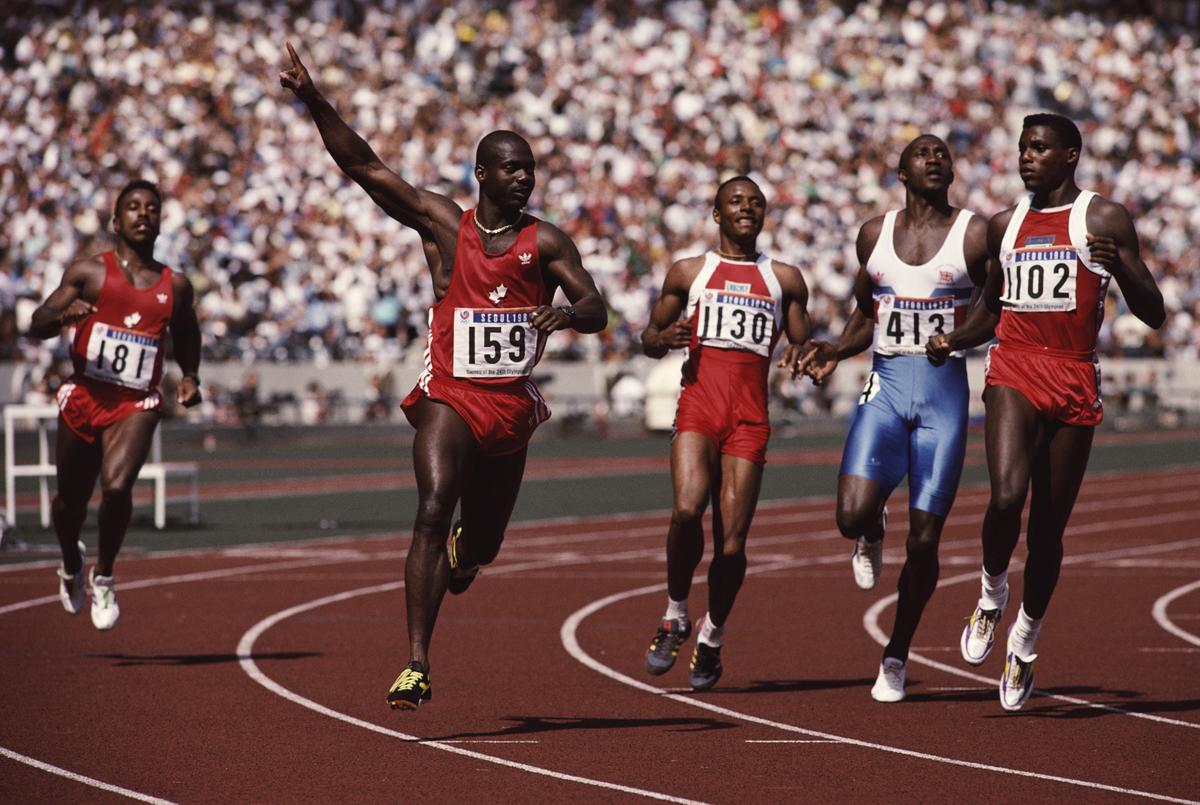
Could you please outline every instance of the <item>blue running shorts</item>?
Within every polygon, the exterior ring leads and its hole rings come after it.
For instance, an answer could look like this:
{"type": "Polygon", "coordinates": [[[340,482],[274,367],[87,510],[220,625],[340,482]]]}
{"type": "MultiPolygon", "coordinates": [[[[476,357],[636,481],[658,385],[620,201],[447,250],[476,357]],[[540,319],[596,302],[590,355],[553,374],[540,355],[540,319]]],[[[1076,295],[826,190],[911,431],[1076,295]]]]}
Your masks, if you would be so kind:
{"type": "Polygon", "coordinates": [[[965,455],[969,390],[964,358],[952,358],[939,368],[932,365],[925,356],[887,356],[876,354],[849,430],[839,474],[864,477],[879,483],[889,496],[905,475],[909,477],[910,507],[944,517],[950,510],[959,484],[965,455]]]}

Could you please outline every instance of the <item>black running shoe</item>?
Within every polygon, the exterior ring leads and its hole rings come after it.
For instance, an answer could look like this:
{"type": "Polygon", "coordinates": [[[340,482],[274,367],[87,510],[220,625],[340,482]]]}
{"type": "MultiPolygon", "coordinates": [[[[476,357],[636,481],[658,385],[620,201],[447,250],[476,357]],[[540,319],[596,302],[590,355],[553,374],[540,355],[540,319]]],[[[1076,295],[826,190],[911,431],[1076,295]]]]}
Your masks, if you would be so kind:
{"type": "Polygon", "coordinates": [[[428,670],[422,668],[420,664],[414,661],[409,663],[393,683],[387,695],[387,702],[392,709],[399,709],[416,710],[423,701],[431,700],[431,687],[428,670]]]}
{"type": "Polygon", "coordinates": [[[664,674],[673,666],[680,648],[690,636],[692,627],[689,619],[665,619],[658,629],[645,656],[647,673],[655,676],[664,674]]]}
{"type": "Polygon", "coordinates": [[[702,691],[712,688],[720,678],[723,670],[720,658],[720,647],[713,647],[698,641],[691,658],[689,680],[691,687],[696,691],[702,691]]]}
{"type": "Polygon", "coordinates": [[[480,566],[476,563],[467,564],[459,562],[458,553],[458,544],[462,531],[462,522],[460,518],[454,525],[451,532],[448,551],[450,570],[447,586],[447,591],[454,595],[458,595],[465,592],[480,572],[480,566]]]}

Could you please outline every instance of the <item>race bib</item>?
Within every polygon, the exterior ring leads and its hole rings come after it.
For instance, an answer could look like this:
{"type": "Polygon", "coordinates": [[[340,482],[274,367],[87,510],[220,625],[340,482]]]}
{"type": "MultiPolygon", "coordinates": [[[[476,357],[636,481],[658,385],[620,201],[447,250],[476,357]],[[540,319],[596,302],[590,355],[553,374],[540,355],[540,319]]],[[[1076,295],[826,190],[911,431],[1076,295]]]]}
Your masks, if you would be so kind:
{"type": "Polygon", "coordinates": [[[528,323],[534,308],[501,310],[465,308],[455,308],[454,315],[453,375],[460,378],[487,378],[528,376],[537,360],[538,332],[528,323]]]}
{"type": "Polygon", "coordinates": [[[763,356],[769,356],[774,333],[776,301],[770,297],[710,289],[705,289],[699,302],[699,316],[698,337],[701,344],[723,348],[741,349],[763,356]]]}
{"type": "Polygon", "coordinates": [[[1073,311],[1076,307],[1076,282],[1079,259],[1077,252],[1070,248],[1024,248],[1005,253],[1003,261],[1003,288],[1000,300],[1004,305],[1015,312],[1073,311]]]}
{"type": "Polygon", "coordinates": [[[87,346],[84,373],[87,377],[104,382],[143,391],[149,388],[160,346],[160,340],[150,335],[97,322],[93,325],[87,346]]]}
{"type": "Polygon", "coordinates": [[[875,336],[875,350],[886,355],[924,355],[927,340],[934,335],[948,333],[954,326],[954,297],[948,296],[926,299],[909,298],[884,295],[879,298],[875,336]]]}

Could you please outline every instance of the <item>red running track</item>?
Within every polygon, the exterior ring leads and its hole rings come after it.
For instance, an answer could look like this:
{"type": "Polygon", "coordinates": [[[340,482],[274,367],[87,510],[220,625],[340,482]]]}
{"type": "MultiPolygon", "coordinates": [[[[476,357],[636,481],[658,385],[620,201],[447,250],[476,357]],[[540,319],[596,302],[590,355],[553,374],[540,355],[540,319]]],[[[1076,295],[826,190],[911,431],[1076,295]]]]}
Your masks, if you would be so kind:
{"type": "MultiPolygon", "coordinates": [[[[665,678],[646,677],[641,657],[663,607],[663,513],[514,525],[500,558],[462,598],[446,599],[433,648],[433,700],[411,715],[388,710],[383,695],[405,658],[401,539],[397,536],[131,557],[120,563],[121,621],[112,633],[96,633],[86,615],[66,616],[54,595],[53,562],[0,568],[0,618],[5,678],[0,736],[0,801],[105,801],[137,796],[162,801],[602,802],[639,799],[715,802],[1049,800],[1116,802],[1142,795],[1179,802],[1200,800],[1200,560],[1200,471],[1092,476],[1086,484],[1067,536],[1067,563],[1039,645],[1038,694],[1018,715],[1001,711],[994,686],[1004,660],[998,650],[980,670],[966,667],[957,656],[957,637],[975,601],[984,489],[964,488],[942,539],[942,585],[928,606],[909,665],[909,699],[898,705],[877,705],[868,696],[889,622],[903,541],[890,537],[884,580],[867,594],[850,581],[847,545],[833,533],[829,498],[761,506],[750,541],[751,568],[727,630],[724,679],[708,694],[686,689],[686,656],[665,678]]],[[[696,618],[706,609],[701,577],[690,600],[696,618]]],[[[903,500],[895,501],[892,534],[904,533],[903,500]]]]}

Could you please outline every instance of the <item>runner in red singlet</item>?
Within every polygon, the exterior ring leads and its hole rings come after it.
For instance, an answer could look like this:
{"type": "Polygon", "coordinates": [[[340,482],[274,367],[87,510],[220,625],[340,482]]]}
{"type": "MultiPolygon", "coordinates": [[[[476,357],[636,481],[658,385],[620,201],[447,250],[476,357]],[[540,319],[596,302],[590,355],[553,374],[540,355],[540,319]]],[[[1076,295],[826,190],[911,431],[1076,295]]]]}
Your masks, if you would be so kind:
{"type": "Polygon", "coordinates": [[[291,45],[287,45],[292,67],[279,75],[282,84],[306,104],[332,158],[387,214],[420,233],[437,300],[429,312],[430,330],[424,373],[402,407],[416,431],[413,450],[419,502],[405,573],[410,660],[386,697],[392,708],[415,709],[431,696],[427,651],[444,592],[463,593],[482,566],[496,558],[521,484],[529,437],[550,414],[529,377],[551,332],[569,328],[592,334],[607,326],[607,309],[572,240],[555,226],[523,213],[534,186],[535,161],[527,141],[511,131],[491,131],[478,145],[474,174],[480,185],[477,208],[465,212],[445,196],[410,185],[381,162],[367,143],[346,125],[315,87],[291,45]],[[571,304],[556,308],[551,304],[559,287],[571,304]],[[461,503],[460,519],[450,528],[456,507],[461,503]]]}
{"type": "Polygon", "coordinates": [[[996,335],[1000,342],[989,351],[986,373],[986,439],[991,495],[982,530],[984,558],[979,601],[961,637],[960,648],[965,661],[978,666],[987,658],[1008,599],[1008,566],[1020,534],[1020,521],[1027,494],[1032,489],[1027,535],[1028,558],[1024,573],[1024,600],[1008,634],[1005,670],[1000,681],[1000,701],[1006,710],[1018,710],[1032,693],[1036,639],[1061,570],[1064,532],[1085,472],[1095,428],[1102,416],[1095,347],[1109,278],[1115,277],[1132,312],[1147,325],[1158,328],[1165,321],[1163,298],[1142,259],[1132,219],[1123,206],[1078,188],[1074,176],[1083,141],[1075,124],[1060,115],[1038,114],[1025,118],[1019,142],[1019,171],[1029,196],[989,220],[988,245],[992,260],[983,300],[961,328],[929,339],[927,354],[938,364],[952,351],[979,345],[996,335]]]}
{"type": "Polygon", "coordinates": [[[714,551],[708,575],[708,609],[690,661],[690,685],[697,690],[712,688],[722,673],[720,654],[724,628],[746,570],[745,541],[757,503],[770,430],[767,407],[767,383],[771,355],[782,331],[790,343],[779,365],[795,369],[800,346],[809,337],[808,290],[798,269],[761,255],[755,246],[767,211],[764,195],[754,181],[741,175],[722,183],[716,195],[712,217],[719,227],[719,249],[674,263],[666,274],[662,294],[641,337],[645,354],[660,359],[671,349],[688,348],[670,453],[675,501],[667,536],[668,603],[662,622],[645,655],[647,673],[659,676],[669,670],[692,630],[687,601],[694,572],[704,553],[702,517],[712,495],[714,551]]]}
{"type": "Polygon", "coordinates": [[[29,335],[44,339],[59,336],[67,326],[76,327],[70,350],[75,373],[56,394],[61,414],[56,439],[57,490],[51,513],[63,557],[59,586],[63,607],[73,615],[82,609],[87,590],[83,575],[83,544],[79,539],[97,477],[103,490],[98,515],[98,558],[89,578],[92,596],[91,617],[96,629],[112,629],[119,616],[113,581],[113,564],[124,539],[132,512],[132,487],[149,452],[161,402],[159,390],[168,329],[183,376],[176,389],[176,402],[187,407],[199,404],[200,333],[193,308],[193,289],[186,276],[154,260],[153,251],[160,225],[161,193],[154,184],[139,179],[126,185],[118,195],[113,214],[116,249],[75,262],[65,271],[61,284],[33,314],[29,335]]]}

